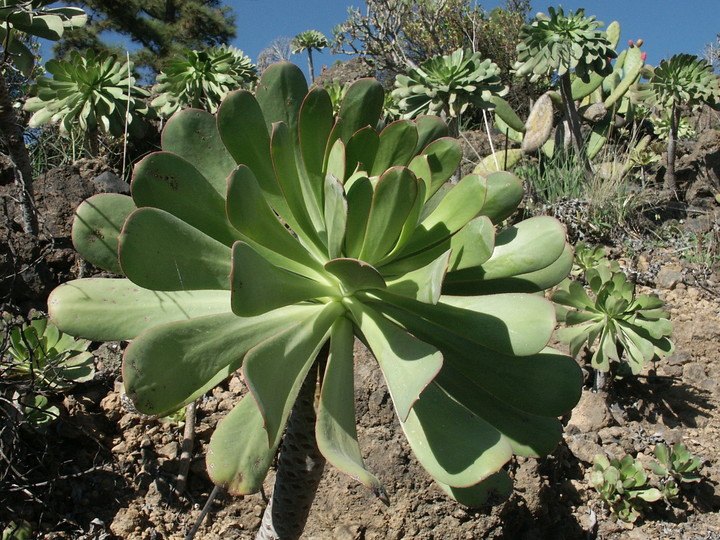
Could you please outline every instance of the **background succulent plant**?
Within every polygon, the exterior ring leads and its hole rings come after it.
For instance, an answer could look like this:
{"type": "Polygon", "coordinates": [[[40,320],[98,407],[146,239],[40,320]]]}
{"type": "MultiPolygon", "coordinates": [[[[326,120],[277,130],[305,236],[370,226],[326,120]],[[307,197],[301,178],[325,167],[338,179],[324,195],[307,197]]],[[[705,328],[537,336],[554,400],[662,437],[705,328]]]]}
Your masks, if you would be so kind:
{"type": "Polygon", "coordinates": [[[663,310],[663,303],[655,294],[645,294],[635,297],[635,286],[628,281],[625,274],[606,260],[586,271],[585,278],[593,297],[589,295],[580,281],[566,281],[552,297],[553,302],[572,308],[568,312],[560,311],[560,316],[568,326],[558,330],[558,337],[564,342],[569,344],[571,354],[576,357],[584,345],[591,346],[597,341],[591,362],[593,368],[603,372],[610,372],[610,362],[626,363],[633,374],[637,374],[646,363],[656,358],[662,358],[672,354],[674,347],[668,336],[672,335],[673,325],[668,319],[670,314],[663,310]]]}
{"type": "Polygon", "coordinates": [[[146,126],[143,117],[149,109],[143,99],[149,97],[149,93],[135,84],[135,79],[132,75],[132,62],[121,62],[113,55],[103,52],[96,55],[90,51],[84,56],[74,51],[68,60],[50,59],[44,69],[54,77],[38,77],[36,95],[26,101],[25,109],[33,113],[28,125],[35,127],[49,122],[59,123],[61,132],[67,133],[77,127],[86,134],[90,142],[96,141],[99,131],[120,137],[124,134],[126,128],[131,135],[138,137],[143,136],[146,126]]]}
{"type": "MultiPolygon", "coordinates": [[[[520,35],[521,40],[517,47],[518,58],[513,68],[517,76],[528,76],[532,82],[556,72],[559,77],[562,98],[576,150],[582,155],[584,150],[580,128],[580,122],[574,102],[571,84],[571,72],[582,81],[589,82],[592,74],[609,75],[613,69],[610,61],[617,56],[605,32],[599,29],[604,24],[596,20],[594,16],[586,17],[583,9],[579,9],[574,13],[570,10],[567,15],[561,7],[555,8],[549,7],[549,15],[538,13],[533,21],[522,28],[520,35]]],[[[589,172],[589,163],[584,157],[586,168],[589,172]]]]}
{"type": "Polygon", "coordinates": [[[185,50],[183,54],[169,63],[157,77],[157,83],[152,90],[159,95],[153,99],[151,105],[161,117],[168,118],[178,110],[190,107],[199,108],[214,113],[222,101],[230,91],[247,88],[256,80],[256,68],[241,50],[231,46],[223,45],[216,47],[209,47],[203,50],[185,50]]]}
{"type": "Polygon", "coordinates": [[[309,30],[296,35],[293,39],[291,45],[292,54],[297,54],[306,51],[308,56],[308,68],[311,82],[314,82],[315,76],[314,66],[312,54],[313,50],[319,51],[330,46],[328,41],[324,34],[316,30],[309,30]]]}
{"type": "Polygon", "coordinates": [[[472,104],[479,108],[493,108],[491,97],[506,95],[507,89],[500,80],[498,66],[489,59],[482,59],[480,53],[471,53],[463,49],[459,49],[450,55],[432,57],[421,64],[418,68],[410,70],[407,75],[400,74],[396,76],[395,89],[392,94],[404,118],[414,118],[423,114],[433,114],[442,115],[450,119],[456,119],[472,104]]]}
{"type": "Polygon", "coordinates": [[[689,54],[678,54],[667,60],[662,60],[654,70],[649,82],[658,104],[668,111],[670,123],[668,140],[667,161],[667,168],[665,178],[665,187],[673,191],[677,190],[677,183],[675,173],[675,148],[680,123],[681,107],[695,108],[704,103],[716,109],[720,108],[720,76],[714,73],[712,65],[705,60],[689,54]]]}
{"type": "Polygon", "coordinates": [[[582,376],[574,360],[546,347],[554,326],[553,306],[535,293],[559,282],[571,268],[572,256],[562,226],[552,218],[540,217],[495,230],[522,200],[522,184],[512,174],[468,175],[456,185],[445,184],[462,158],[458,141],[446,137],[447,127],[437,116],[397,121],[376,132],[384,95],[379,82],[365,78],[350,86],[336,119],[326,90],[310,90],[299,68],[282,62],[265,70],[255,94],[243,90],[229,94],[215,117],[200,110],[185,110],[170,118],[163,134],[163,151],[148,156],[135,168],[131,197],[107,194],[91,198],[78,209],[72,238],[79,252],[94,264],[125,276],[119,279],[82,278],[57,288],[48,300],[53,319],[67,332],[97,340],[133,339],[124,357],[123,374],[127,392],[143,413],[164,415],[197,398],[240,368],[250,391],[214,431],[207,458],[211,479],[235,494],[258,491],[276,452],[293,405],[310,391],[311,407],[316,378],[320,383],[319,410],[308,431],[329,462],[381,495],[381,480],[365,468],[356,435],[353,395],[353,338],[364,340],[379,363],[404,432],[419,461],[450,495],[467,504],[479,504],[493,489],[507,491],[509,480],[502,467],[513,454],[538,455],[551,451],[562,434],[557,417],[573,407],[579,397],[582,376]]]}
{"type": "Polygon", "coordinates": [[[593,16],[586,17],[583,9],[579,9],[575,12],[569,11],[566,15],[562,7],[555,8],[549,7],[548,14],[538,13],[535,19],[521,29],[520,42],[517,46],[518,57],[514,69],[517,76],[529,76],[533,81],[556,72],[560,77],[572,70],[582,80],[587,80],[593,72],[607,76],[612,72],[611,59],[617,56],[604,31],[599,29],[604,25],[593,16]]]}

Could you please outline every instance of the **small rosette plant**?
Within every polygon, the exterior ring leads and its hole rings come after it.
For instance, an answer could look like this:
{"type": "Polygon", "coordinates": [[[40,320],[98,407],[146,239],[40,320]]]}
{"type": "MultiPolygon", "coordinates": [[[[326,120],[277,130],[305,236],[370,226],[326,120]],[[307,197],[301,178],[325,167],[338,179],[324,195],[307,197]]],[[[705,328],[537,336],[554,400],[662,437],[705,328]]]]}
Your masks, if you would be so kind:
{"type": "Polygon", "coordinates": [[[652,470],[660,479],[661,491],[664,498],[669,501],[678,498],[680,494],[680,485],[684,483],[692,483],[699,482],[702,478],[700,471],[703,464],[703,460],[691,454],[683,443],[676,443],[670,451],[667,445],[661,443],[656,445],[654,453],[658,461],[652,463],[652,470]]]}
{"type": "Polygon", "coordinates": [[[66,390],[79,383],[91,380],[95,373],[93,354],[87,350],[90,344],[88,340],[78,339],[62,332],[46,318],[32,320],[20,326],[14,326],[9,329],[9,346],[7,350],[7,358],[3,360],[3,376],[9,379],[16,378],[30,379],[33,385],[45,390],[66,390]]]}
{"type": "Polygon", "coordinates": [[[124,134],[126,128],[134,136],[142,136],[147,128],[143,118],[149,110],[143,99],[149,97],[149,93],[135,84],[131,62],[121,62],[113,55],[103,51],[96,55],[90,50],[84,56],[73,50],[69,60],[50,59],[44,67],[53,77],[38,77],[34,96],[26,101],[25,110],[34,113],[29,120],[30,127],[35,127],[48,123],[59,123],[61,133],[69,133],[77,126],[92,139],[102,132],[118,137],[124,134]]]}
{"type": "Polygon", "coordinates": [[[648,485],[648,476],[640,462],[629,455],[624,456],[621,460],[615,459],[609,460],[603,455],[595,455],[593,470],[590,475],[590,484],[597,490],[601,497],[608,505],[612,515],[627,524],[632,524],[642,515],[647,503],[659,500],[663,496],[657,488],[648,485]]]}
{"type": "Polygon", "coordinates": [[[241,50],[231,46],[223,45],[219,47],[210,47],[200,51],[187,50],[176,58],[172,59],[157,77],[157,83],[152,89],[157,95],[150,104],[160,117],[168,118],[178,110],[191,107],[203,109],[215,114],[220,104],[230,91],[246,88],[256,80],[256,68],[241,50]]]}
{"type": "Polygon", "coordinates": [[[436,116],[397,121],[376,132],[384,96],[379,82],[364,78],[349,87],[336,118],[327,92],[321,88],[310,89],[297,66],[278,62],[265,71],[254,94],[243,90],[229,94],[215,115],[189,108],[169,119],[162,137],[163,150],[147,157],[135,167],[131,197],[107,194],[91,198],[78,208],[72,237],[79,252],[92,263],[125,277],[77,279],[57,288],[48,299],[52,316],[64,331],[96,340],[132,340],[125,353],[122,373],[127,393],[144,414],[166,415],[199,397],[239,369],[249,390],[215,430],[206,459],[211,479],[234,494],[258,491],[275,456],[292,406],[321,349],[329,351],[321,376],[315,436],[321,453],[336,467],[381,494],[380,480],[364,466],[356,433],[353,382],[353,344],[356,336],[371,349],[385,378],[398,418],[414,453],[429,473],[455,498],[473,505],[486,497],[488,483],[506,489],[509,481],[502,467],[514,454],[534,456],[551,452],[561,436],[559,417],[579,400],[582,374],[574,360],[546,347],[555,323],[552,305],[536,293],[563,280],[573,260],[561,224],[544,216],[496,230],[522,200],[522,184],[509,173],[467,176],[454,186],[446,183],[462,158],[458,141],[446,137],[447,126],[436,116]]]}
{"type": "Polygon", "coordinates": [[[471,53],[461,48],[450,55],[433,57],[424,62],[416,69],[411,69],[407,75],[397,75],[392,96],[405,118],[414,118],[423,114],[437,114],[444,113],[453,118],[461,115],[470,104],[483,108],[491,108],[495,105],[489,100],[494,96],[501,96],[506,94],[508,90],[502,83],[499,76],[500,71],[497,65],[489,59],[482,59],[480,53],[471,53]]]}
{"type": "Polygon", "coordinates": [[[598,371],[607,372],[611,370],[611,361],[627,365],[633,374],[639,373],[643,366],[654,359],[668,357],[675,349],[669,338],[674,328],[669,319],[669,313],[663,309],[663,302],[654,294],[645,294],[635,297],[635,286],[627,280],[627,276],[609,261],[602,262],[586,271],[585,278],[591,295],[580,282],[567,279],[552,296],[552,301],[560,305],[557,313],[567,326],[558,330],[558,339],[570,345],[570,354],[576,357],[585,344],[590,348],[597,342],[591,361],[592,367],[598,371]],[[561,309],[566,305],[570,310],[561,309]]]}
{"type": "Polygon", "coordinates": [[[591,74],[610,75],[613,69],[610,62],[617,54],[604,31],[600,30],[604,23],[596,20],[594,16],[586,17],[583,9],[579,9],[575,12],[569,11],[566,15],[562,7],[555,8],[549,7],[548,14],[538,13],[533,21],[521,28],[520,42],[517,46],[518,57],[513,69],[518,76],[528,76],[533,82],[556,71],[560,77],[572,70],[579,79],[588,81],[591,74]]]}

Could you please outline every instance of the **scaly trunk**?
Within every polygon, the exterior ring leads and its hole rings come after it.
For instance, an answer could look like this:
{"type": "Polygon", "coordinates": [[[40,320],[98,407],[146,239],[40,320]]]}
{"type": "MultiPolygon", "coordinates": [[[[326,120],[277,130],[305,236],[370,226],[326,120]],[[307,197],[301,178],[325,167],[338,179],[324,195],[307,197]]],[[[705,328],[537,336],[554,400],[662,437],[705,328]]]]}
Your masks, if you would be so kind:
{"type": "Polygon", "coordinates": [[[316,383],[318,379],[318,366],[322,366],[327,357],[327,349],[323,348],[302,386],[289,418],[280,453],[273,492],[269,503],[265,510],[260,529],[256,536],[256,540],[297,540],[301,536],[324,469],[325,459],[318,449],[315,437],[315,423],[316,419],[315,402],[316,383]]]}
{"type": "Polygon", "coordinates": [[[677,198],[677,183],[675,166],[676,156],[676,145],[679,121],[679,108],[673,105],[670,112],[670,128],[668,137],[666,173],[665,172],[664,185],[665,189],[671,190],[674,198],[677,198]]]}
{"type": "Polygon", "coordinates": [[[28,151],[24,141],[24,134],[12,105],[8,87],[4,76],[0,74],[0,131],[4,136],[12,160],[15,166],[15,181],[18,191],[17,195],[20,207],[22,225],[25,233],[37,235],[38,229],[34,208],[32,168],[28,151]]]}

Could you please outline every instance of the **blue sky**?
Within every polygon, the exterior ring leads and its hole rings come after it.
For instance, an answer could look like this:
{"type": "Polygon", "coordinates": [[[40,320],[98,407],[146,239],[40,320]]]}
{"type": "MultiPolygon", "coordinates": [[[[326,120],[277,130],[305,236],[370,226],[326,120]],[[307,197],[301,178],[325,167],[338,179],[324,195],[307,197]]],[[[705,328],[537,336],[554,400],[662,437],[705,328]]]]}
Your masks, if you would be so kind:
{"type": "MultiPolygon", "coordinates": [[[[549,5],[562,5],[566,11],[585,7],[586,15],[595,15],[607,25],[615,19],[621,23],[621,49],[625,47],[628,39],[644,39],[643,51],[648,53],[648,62],[655,66],[662,59],[677,53],[701,54],[705,45],[714,41],[720,30],[720,0],[688,0],[684,2],[665,0],[602,0],[585,2],[565,1],[554,3],[533,1],[533,11],[546,11],[549,5]]],[[[312,0],[225,0],[225,4],[233,7],[237,25],[237,38],[232,43],[254,59],[276,37],[291,37],[305,30],[317,29],[331,39],[333,27],[346,20],[348,5],[364,8],[364,1],[312,0]]],[[[330,65],[337,59],[327,52],[313,54],[317,72],[322,65],[330,65]]],[[[479,2],[487,10],[504,5],[502,0],[479,2]]],[[[307,58],[303,55],[294,55],[291,60],[305,69],[307,58]]]]}

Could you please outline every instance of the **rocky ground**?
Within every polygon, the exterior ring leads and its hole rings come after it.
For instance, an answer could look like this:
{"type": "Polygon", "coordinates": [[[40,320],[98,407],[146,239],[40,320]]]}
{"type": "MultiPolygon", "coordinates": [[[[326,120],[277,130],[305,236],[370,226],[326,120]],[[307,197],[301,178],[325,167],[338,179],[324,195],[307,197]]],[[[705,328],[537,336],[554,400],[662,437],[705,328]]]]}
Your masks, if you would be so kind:
{"type": "MultiPolygon", "coordinates": [[[[720,415],[720,385],[716,375],[720,370],[720,275],[704,262],[683,260],[681,249],[644,247],[621,260],[643,288],[657,292],[672,314],[676,352],[668,359],[651,366],[640,377],[616,382],[607,396],[587,391],[566,424],[564,440],[552,455],[541,459],[517,459],[509,464],[515,490],[509,500],[471,510],[449,500],[416,462],[399,428],[387,391],[373,359],[359,345],[356,375],[356,397],[359,434],[367,466],[383,480],[391,500],[388,507],[362,486],[328,466],[315,501],[304,539],[566,539],[596,538],[707,539],[720,538],[720,415]],[[649,457],[655,444],[681,442],[704,461],[701,482],[687,486],[678,505],[655,504],[632,530],[612,519],[588,481],[593,457],[599,453],[619,457],[629,453],[649,457]]],[[[37,539],[183,539],[195,522],[213,489],[205,473],[204,452],[215,425],[246,390],[240,377],[234,377],[198,401],[194,444],[186,492],[176,490],[184,427],[178,419],[155,419],[136,414],[122,392],[119,370],[124,343],[110,343],[95,349],[97,374],[93,381],[53,398],[61,416],[44,431],[32,430],[0,415],[0,526],[12,520],[25,520],[33,525],[37,539]]],[[[80,200],[94,192],[110,189],[107,180],[88,183],[87,177],[99,172],[92,163],[83,169],[67,169],[61,181],[40,181],[39,205],[45,205],[43,225],[49,240],[20,254],[22,242],[8,243],[0,251],[6,278],[13,276],[15,309],[44,308],[32,299],[44,297],[50,285],[87,270],[77,264],[69,247],[66,210],[77,202],[53,203],[62,193],[80,200]],[[40,261],[33,266],[17,263],[28,258],[40,261]]],[[[210,539],[252,539],[267,501],[263,493],[245,497],[217,496],[195,538],[210,539]]],[[[272,471],[264,491],[268,494],[273,477],[272,471]]],[[[4,385],[2,397],[8,399],[8,385],[4,385]]]]}

